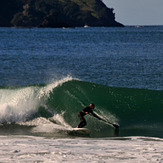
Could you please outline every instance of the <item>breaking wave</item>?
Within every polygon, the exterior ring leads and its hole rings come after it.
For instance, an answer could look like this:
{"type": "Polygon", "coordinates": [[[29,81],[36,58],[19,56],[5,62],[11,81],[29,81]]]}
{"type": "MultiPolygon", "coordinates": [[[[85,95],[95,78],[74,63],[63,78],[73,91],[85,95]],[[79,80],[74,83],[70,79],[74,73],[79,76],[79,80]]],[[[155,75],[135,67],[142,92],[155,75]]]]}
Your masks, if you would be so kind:
{"type": "MultiPolygon", "coordinates": [[[[43,126],[43,124],[49,124],[54,126],[53,131],[59,127],[60,128],[76,127],[79,122],[78,116],[78,112],[88,105],[92,102],[96,104],[95,112],[100,116],[113,123],[116,123],[120,125],[119,135],[143,135],[163,137],[162,131],[163,125],[163,117],[162,119],[163,111],[163,91],[147,90],[143,89],[119,88],[109,87],[88,82],[80,81],[71,77],[67,77],[63,79],[48,85],[31,86],[11,88],[12,87],[0,87],[0,121],[1,127],[7,124],[13,124],[37,126],[43,126]]],[[[114,134],[112,128],[106,124],[88,115],[86,118],[88,122],[87,128],[89,128],[95,136],[113,136],[114,134]]],[[[46,130],[47,132],[47,125],[46,130]]]]}

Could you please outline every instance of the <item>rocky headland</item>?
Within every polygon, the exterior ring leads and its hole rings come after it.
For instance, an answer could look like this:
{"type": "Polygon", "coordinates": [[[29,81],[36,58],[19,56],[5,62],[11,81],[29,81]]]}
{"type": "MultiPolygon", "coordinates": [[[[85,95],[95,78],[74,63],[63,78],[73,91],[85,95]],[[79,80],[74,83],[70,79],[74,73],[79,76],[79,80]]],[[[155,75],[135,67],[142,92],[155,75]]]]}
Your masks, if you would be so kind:
{"type": "Polygon", "coordinates": [[[85,26],[98,27],[123,27],[123,25],[115,20],[115,15],[112,8],[108,8],[101,0],[0,0],[0,26],[3,27],[81,27],[85,26]]]}

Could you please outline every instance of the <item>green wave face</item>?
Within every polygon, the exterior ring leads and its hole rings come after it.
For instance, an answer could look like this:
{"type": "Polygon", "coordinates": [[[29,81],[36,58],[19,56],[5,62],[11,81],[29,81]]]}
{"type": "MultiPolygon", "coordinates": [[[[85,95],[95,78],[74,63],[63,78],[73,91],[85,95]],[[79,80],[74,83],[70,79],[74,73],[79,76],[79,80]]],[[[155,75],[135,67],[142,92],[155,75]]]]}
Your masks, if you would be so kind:
{"type": "Polygon", "coordinates": [[[23,88],[0,88],[1,94],[0,100],[1,112],[1,116],[0,121],[3,125],[4,122],[30,121],[38,117],[43,117],[47,119],[54,116],[58,114],[62,115],[63,118],[66,123],[73,127],[76,127],[80,121],[78,118],[78,114],[83,108],[87,106],[91,103],[95,103],[96,107],[94,111],[100,116],[112,123],[118,124],[121,126],[117,134],[114,129],[107,124],[93,117],[88,115],[86,116],[87,126],[85,126],[91,130],[93,136],[99,137],[102,136],[114,136],[118,134],[119,136],[140,135],[156,136],[163,137],[162,131],[163,123],[163,117],[162,119],[163,111],[163,91],[147,90],[142,89],[122,88],[114,88],[76,80],[68,80],[61,83],[43,86],[34,86],[23,88]]]}
{"type": "MultiPolygon", "coordinates": [[[[155,136],[156,132],[153,133],[153,130],[157,130],[157,135],[160,134],[162,129],[163,121],[162,114],[163,116],[163,91],[145,90],[141,89],[121,88],[112,88],[95,84],[74,80],[65,83],[61,86],[59,86],[52,91],[49,98],[47,102],[48,107],[52,108],[58,112],[64,112],[64,117],[67,122],[71,125],[75,127],[79,121],[77,116],[79,111],[81,110],[90,103],[95,103],[96,107],[95,112],[99,114],[102,117],[113,123],[118,123],[121,127],[121,131],[120,131],[122,135],[128,135],[129,133],[137,135],[139,132],[146,134],[151,134],[155,136]]],[[[93,129],[91,130],[96,130],[100,133],[110,129],[107,125],[90,116],[86,117],[88,123],[87,127],[93,129]]]]}

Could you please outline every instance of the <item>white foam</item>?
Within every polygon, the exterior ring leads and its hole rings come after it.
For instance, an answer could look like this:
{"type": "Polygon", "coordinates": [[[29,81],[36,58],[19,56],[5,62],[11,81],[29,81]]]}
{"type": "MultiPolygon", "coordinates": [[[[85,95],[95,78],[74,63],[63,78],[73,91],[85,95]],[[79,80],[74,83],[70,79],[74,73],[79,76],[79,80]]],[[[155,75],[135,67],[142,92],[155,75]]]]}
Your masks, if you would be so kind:
{"type": "Polygon", "coordinates": [[[40,104],[40,102],[37,97],[38,88],[29,87],[28,88],[16,89],[0,90],[1,97],[0,98],[0,123],[8,122],[12,122],[23,121],[29,118],[30,115],[38,111],[37,110],[37,109],[40,104]]]}
{"type": "Polygon", "coordinates": [[[82,163],[86,162],[89,163],[105,162],[114,163],[122,163],[145,162],[145,163],[152,162],[150,163],[159,162],[163,162],[163,139],[150,138],[150,140],[145,141],[145,139],[140,137],[133,138],[135,137],[122,138],[118,140],[114,139],[55,139],[51,138],[51,139],[41,137],[23,136],[25,137],[19,136],[0,136],[0,162],[48,162],[55,163],[66,162],[77,163],[75,162],[82,163]]]}
{"type": "Polygon", "coordinates": [[[65,122],[64,117],[63,119],[64,112],[61,114],[57,114],[55,115],[51,118],[50,119],[51,121],[55,121],[56,123],[61,125],[67,128],[72,128],[69,124],[65,122]]]}

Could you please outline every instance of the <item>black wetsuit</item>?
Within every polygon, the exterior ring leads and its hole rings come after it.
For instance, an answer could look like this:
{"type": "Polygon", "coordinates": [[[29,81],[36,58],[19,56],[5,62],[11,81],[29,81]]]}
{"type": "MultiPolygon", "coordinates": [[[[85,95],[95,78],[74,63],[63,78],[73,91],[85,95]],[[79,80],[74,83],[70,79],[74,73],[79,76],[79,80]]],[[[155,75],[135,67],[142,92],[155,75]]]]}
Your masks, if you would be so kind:
{"type": "Polygon", "coordinates": [[[78,124],[78,128],[82,128],[82,127],[86,126],[87,123],[84,117],[86,115],[91,113],[92,115],[100,120],[102,119],[96,115],[93,111],[94,110],[89,107],[87,107],[82,110],[84,111],[79,112],[78,118],[79,117],[81,121],[79,125],[78,124]]]}

